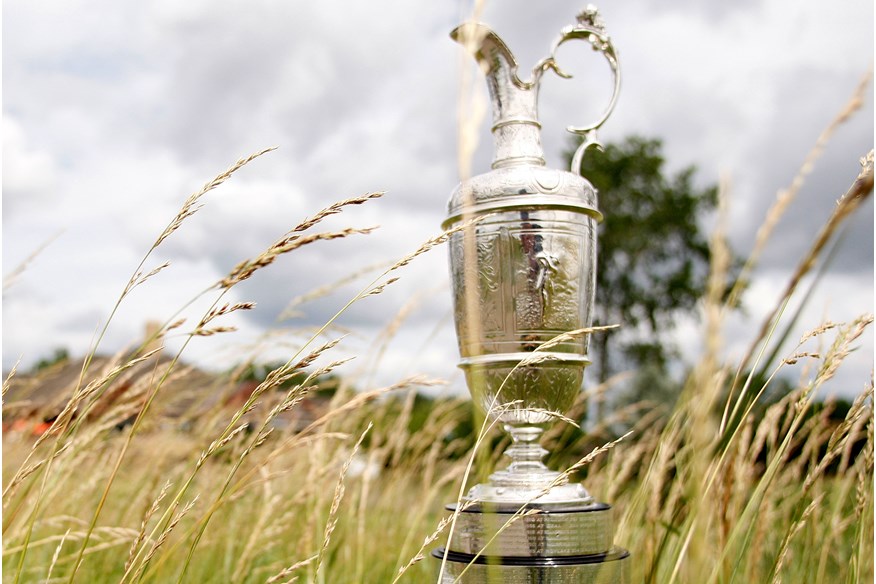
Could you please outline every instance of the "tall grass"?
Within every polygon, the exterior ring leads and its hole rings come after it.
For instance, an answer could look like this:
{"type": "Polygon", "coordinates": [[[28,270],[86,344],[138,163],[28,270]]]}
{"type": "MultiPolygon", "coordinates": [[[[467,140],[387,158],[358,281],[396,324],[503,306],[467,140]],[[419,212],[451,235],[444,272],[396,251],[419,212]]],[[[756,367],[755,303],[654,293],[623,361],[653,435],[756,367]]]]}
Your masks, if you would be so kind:
{"type": "MultiPolygon", "coordinates": [[[[439,234],[383,270],[264,379],[240,407],[228,409],[219,399],[184,430],[171,415],[165,390],[187,374],[181,360],[187,344],[198,337],[234,332],[220,322],[228,313],[256,308],[250,303],[223,303],[226,291],[287,254],[333,239],[368,234],[370,227],[311,233],[321,220],[359,204],[375,204],[380,192],[336,202],[295,226],[257,257],[244,260],[204,291],[214,302],[193,327],[172,316],[136,350],[99,361],[101,332],[51,429],[37,439],[15,431],[3,434],[3,566],[5,582],[434,582],[439,568],[427,553],[447,537],[454,520],[442,507],[465,491],[476,450],[488,451],[480,460],[495,465],[505,444],[489,427],[475,437],[468,400],[436,400],[417,421],[415,391],[441,382],[418,376],[384,387],[342,385],[322,414],[301,430],[274,422],[297,410],[342,361],[331,356],[341,338],[318,342],[341,312],[392,285],[410,261],[446,241],[448,233],[439,234]],[[162,360],[151,346],[174,331],[186,331],[182,350],[162,360]]],[[[671,412],[640,403],[602,422],[605,432],[621,420],[634,432],[594,451],[563,439],[562,420],[545,438],[580,453],[577,471],[586,464],[588,491],[613,504],[617,513],[617,543],[631,550],[633,582],[664,583],[797,582],[870,582],[873,577],[873,380],[861,380],[860,392],[841,424],[832,424],[824,409],[812,414],[821,387],[833,377],[874,317],[866,313],[848,323],[814,323],[795,348],[769,363],[789,300],[839,228],[873,190],[873,152],[799,262],[778,305],[751,339],[751,351],[736,364],[722,358],[722,323],[745,289],[726,290],[729,255],[719,228],[712,239],[713,264],[708,293],[703,301],[705,351],[688,378],[681,397],[671,412]],[[811,363],[810,373],[791,391],[760,412],[758,402],[785,367],[802,359],[811,363]],[[767,376],[753,375],[768,366],[767,376]]],[[[133,288],[158,276],[164,265],[143,274],[151,252],[181,228],[206,194],[265,151],[241,160],[189,198],[154,243],[123,289],[113,313],[133,288]]],[[[791,202],[785,193],[767,218],[746,273],[751,273],[776,219],[791,202]]],[[[210,391],[220,396],[234,391],[242,368],[215,382],[210,391]]],[[[567,416],[579,419],[587,403],[606,390],[601,386],[583,394],[567,416]]],[[[383,332],[373,364],[405,316],[403,309],[383,332]]],[[[788,192],[795,192],[817,155],[816,151],[788,192]]],[[[4,384],[3,395],[17,383],[14,372],[4,384]]],[[[192,399],[202,400],[203,387],[191,387],[192,399]]],[[[854,103],[836,124],[852,114],[854,103]]]]}

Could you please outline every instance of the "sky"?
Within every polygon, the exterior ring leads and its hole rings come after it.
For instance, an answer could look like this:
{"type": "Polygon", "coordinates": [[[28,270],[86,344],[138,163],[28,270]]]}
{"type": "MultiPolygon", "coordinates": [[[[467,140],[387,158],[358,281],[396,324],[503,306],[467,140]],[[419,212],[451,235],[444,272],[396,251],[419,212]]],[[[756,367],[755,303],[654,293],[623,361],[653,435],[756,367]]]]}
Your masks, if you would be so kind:
{"type": "MultiPolygon", "coordinates": [[[[307,216],[339,199],[383,190],[386,196],[332,218],[325,228],[381,226],[371,235],[313,244],[282,258],[230,292],[224,300],[257,302],[256,310],[229,315],[217,324],[239,327],[239,332],[192,340],[183,359],[218,370],[251,356],[286,360],[297,346],[379,273],[379,267],[402,257],[439,232],[449,194],[460,179],[459,122],[462,101],[476,128],[477,147],[468,161],[474,173],[487,172],[492,154],[484,84],[476,78],[469,94],[459,88],[473,68],[447,33],[472,13],[469,2],[366,2],[172,1],[7,0],[3,5],[3,199],[2,203],[3,369],[29,366],[62,346],[75,355],[85,354],[135,267],[187,196],[237,159],[272,145],[279,148],[252,162],[203,199],[205,205],[155,251],[145,266],[171,265],[127,296],[111,322],[99,351],[114,352],[141,339],[146,321],[166,319],[242,260],[255,256],[307,216]],[[291,300],[323,287],[333,289],[281,319],[291,300]]],[[[632,135],[660,137],[671,173],[695,164],[700,186],[727,180],[726,234],[735,253],[745,258],[777,192],[789,185],[820,134],[847,102],[873,59],[873,3],[863,0],[827,4],[813,0],[631,2],[601,4],[601,13],[620,56],[624,82],[615,112],[599,135],[606,142],[632,135]]],[[[450,312],[446,251],[438,248],[414,261],[383,294],[356,303],[337,320],[329,335],[348,334],[337,351],[358,357],[340,371],[364,385],[389,383],[418,372],[450,380],[450,392],[464,392],[450,312]]],[[[859,170],[858,159],[873,147],[873,81],[869,81],[862,110],[837,130],[791,206],[779,222],[739,310],[727,322],[722,350],[729,362],[743,354],[809,244],[859,170]]],[[[850,221],[840,248],[808,303],[793,338],[827,320],[846,321],[873,310],[873,199],[850,221]]],[[[605,61],[586,47],[564,48],[559,61],[576,74],[573,80],[545,77],[539,103],[547,163],[561,166],[567,125],[581,125],[600,114],[611,92],[605,61]]],[[[525,72],[547,54],[562,27],[573,23],[581,2],[487,1],[481,18],[507,42],[525,72]]],[[[874,353],[871,329],[826,391],[852,397],[870,380],[874,353]]],[[[670,333],[681,351],[677,371],[696,361],[702,346],[702,321],[685,316],[670,333]]],[[[188,331],[216,295],[206,295],[187,308],[188,331]]],[[[185,336],[177,335],[167,343],[177,349],[185,336]]],[[[789,366],[790,377],[806,373],[789,366]]]]}

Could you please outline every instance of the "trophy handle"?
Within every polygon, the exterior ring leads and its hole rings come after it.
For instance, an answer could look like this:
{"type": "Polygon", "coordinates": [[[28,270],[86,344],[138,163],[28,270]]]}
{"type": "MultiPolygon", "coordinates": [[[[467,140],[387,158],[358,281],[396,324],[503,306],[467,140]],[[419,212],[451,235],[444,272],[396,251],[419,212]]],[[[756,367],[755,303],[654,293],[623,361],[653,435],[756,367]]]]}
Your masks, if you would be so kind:
{"type": "Polygon", "coordinates": [[[621,76],[617,52],[606,32],[604,24],[595,6],[589,4],[577,17],[578,24],[566,27],[561,32],[560,38],[554,44],[550,56],[539,63],[535,68],[534,73],[537,79],[544,70],[551,69],[559,76],[567,79],[573,77],[561,69],[557,63],[555,55],[560,46],[571,40],[585,40],[592,45],[593,50],[601,52],[609,63],[613,77],[613,92],[607,108],[595,122],[582,126],[568,126],[567,131],[574,134],[584,136],[585,139],[573,155],[571,171],[579,176],[581,160],[588,147],[595,146],[602,150],[602,146],[597,140],[596,131],[608,118],[615,107],[620,88],[621,76]]]}

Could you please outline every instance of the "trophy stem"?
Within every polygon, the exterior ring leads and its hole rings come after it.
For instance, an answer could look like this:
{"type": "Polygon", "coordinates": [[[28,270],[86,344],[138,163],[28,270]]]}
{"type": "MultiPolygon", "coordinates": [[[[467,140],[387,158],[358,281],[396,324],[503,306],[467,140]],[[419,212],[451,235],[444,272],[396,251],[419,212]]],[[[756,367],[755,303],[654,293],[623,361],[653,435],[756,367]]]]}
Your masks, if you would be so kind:
{"type": "Polygon", "coordinates": [[[542,461],[548,451],[539,444],[538,439],[545,429],[535,425],[521,425],[507,424],[503,427],[512,436],[512,445],[506,449],[505,454],[512,460],[509,466],[490,475],[488,484],[478,484],[469,491],[467,499],[511,509],[517,509],[524,505],[533,504],[563,504],[576,506],[587,505],[594,501],[583,486],[579,484],[570,484],[567,478],[560,473],[549,469],[542,461]]]}
{"type": "Polygon", "coordinates": [[[513,444],[503,453],[511,459],[511,464],[506,468],[492,474],[489,479],[492,486],[502,491],[505,499],[512,500],[516,499],[521,503],[538,498],[541,492],[547,493],[551,488],[569,482],[559,473],[551,470],[541,461],[549,452],[539,444],[538,439],[545,429],[534,425],[525,425],[505,424],[504,428],[511,436],[513,444]]]}
{"type": "Polygon", "coordinates": [[[542,460],[549,452],[539,444],[538,440],[545,429],[537,426],[517,426],[505,423],[504,428],[512,437],[512,445],[504,452],[512,461],[507,470],[516,473],[540,472],[549,471],[542,460]]]}
{"type": "Polygon", "coordinates": [[[491,483],[498,487],[525,489],[530,491],[539,490],[546,490],[553,486],[569,482],[560,478],[560,473],[549,470],[542,460],[549,452],[539,444],[538,440],[545,429],[539,426],[506,424],[504,428],[512,437],[512,445],[503,453],[511,459],[511,463],[506,469],[496,472],[490,476],[491,483]]]}

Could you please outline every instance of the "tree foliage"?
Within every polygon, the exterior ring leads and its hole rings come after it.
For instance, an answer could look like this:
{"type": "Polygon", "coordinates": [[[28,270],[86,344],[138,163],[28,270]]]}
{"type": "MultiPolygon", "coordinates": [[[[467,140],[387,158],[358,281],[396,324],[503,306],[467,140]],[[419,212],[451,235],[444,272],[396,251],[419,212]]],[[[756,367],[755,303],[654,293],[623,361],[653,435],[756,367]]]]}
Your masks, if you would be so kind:
{"type": "Polygon", "coordinates": [[[701,223],[703,216],[714,210],[717,202],[717,187],[700,188],[694,182],[695,166],[690,166],[670,175],[667,170],[660,139],[630,137],[620,143],[606,145],[604,151],[589,150],[582,159],[581,172],[598,190],[600,209],[605,217],[599,228],[595,324],[621,324],[623,333],[597,335],[590,341],[599,380],[604,381],[621,367],[655,366],[662,370],[674,349],[665,336],[680,314],[692,311],[705,289],[710,255],[707,238],[702,232],[701,223]]]}
{"type": "Polygon", "coordinates": [[[69,351],[63,347],[59,347],[54,350],[51,356],[41,358],[32,368],[32,373],[40,372],[60,363],[64,363],[70,359],[69,351]]]}

